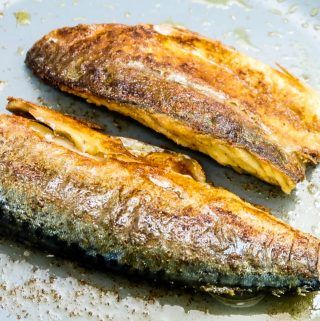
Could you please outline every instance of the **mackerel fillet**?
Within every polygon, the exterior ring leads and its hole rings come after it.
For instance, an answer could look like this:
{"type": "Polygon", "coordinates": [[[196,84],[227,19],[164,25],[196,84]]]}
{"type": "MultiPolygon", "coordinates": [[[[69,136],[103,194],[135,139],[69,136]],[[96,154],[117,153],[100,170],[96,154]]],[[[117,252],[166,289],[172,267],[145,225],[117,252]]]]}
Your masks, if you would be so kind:
{"type": "Polygon", "coordinates": [[[267,212],[248,203],[226,190],[205,183],[203,172],[199,164],[188,157],[170,152],[129,139],[107,136],[72,118],[46,108],[18,99],[11,98],[7,108],[16,115],[0,115],[0,216],[1,228],[23,237],[30,236],[29,242],[46,245],[50,239],[61,254],[71,248],[97,260],[108,268],[114,268],[214,293],[238,293],[263,291],[277,293],[289,291],[310,291],[319,289],[319,239],[292,228],[267,212]]]}
{"type": "Polygon", "coordinates": [[[82,25],[54,30],[33,45],[27,54],[26,62],[36,75],[62,90],[84,98],[88,101],[103,106],[131,117],[145,125],[167,136],[179,144],[207,154],[221,164],[232,166],[235,170],[252,174],[267,182],[280,186],[284,192],[289,193],[305,176],[305,164],[310,163],[318,163],[320,159],[320,95],[281,67],[277,70],[262,63],[216,41],[211,40],[183,28],[166,25],[143,25],[129,26],[118,24],[101,24],[99,25],[82,25]]]}

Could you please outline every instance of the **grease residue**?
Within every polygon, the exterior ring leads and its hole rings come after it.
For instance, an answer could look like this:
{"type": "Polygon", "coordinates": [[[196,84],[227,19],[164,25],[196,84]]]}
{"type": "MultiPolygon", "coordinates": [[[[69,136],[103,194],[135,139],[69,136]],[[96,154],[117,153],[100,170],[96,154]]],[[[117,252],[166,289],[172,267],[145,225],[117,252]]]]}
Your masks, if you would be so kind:
{"type": "Polygon", "coordinates": [[[290,14],[291,14],[295,13],[298,9],[299,8],[298,5],[291,5],[289,8],[287,13],[290,14]]]}
{"type": "Polygon", "coordinates": [[[85,17],[76,17],[71,20],[75,21],[85,21],[88,19],[85,17]]]}
{"type": "Polygon", "coordinates": [[[282,34],[280,32],[270,31],[272,32],[268,32],[268,35],[269,37],[282,38],[282,34]]]}
{"type": "Polygon", "coordinates": [[[250,36],[248,31],[249,30],[242,27],[237,27],[231,32],[232,36],[236,39],[237,43],[247,48],[249,48],[248,47],[253,49],[258,50],[253,44],[250,38],[250,36]]]}
{"type": "Polygon", "coordinates": [[[277,9],[273,8],[269,10],[270,12],[276,15],[281,16],[282,16],[283,13],[281,13],[283,12],[277,9]]]}
{"type": "Polygon", "coordinates": [[[167,19],[162,22],[164,24],[168,24],[178,26],[184,26],[183,24],[174,20],[173,19],[170,15],[167,19]]]}
{"type": "Polygon", "coordinates": [[[315,24],[314,27],[315,30],[318,31],[320,30],[320,24],[315,24]]]}
{"type": "Polygon", "coordinates": [[[228,7],[234,4],[236,4],[244,8],[248,9],[252,9],[251,5],[245,0],[193,0],[193,2],[197,3],[201,3],[206,4],[211,6],[222,7],[228,7]]]}
{"type": "Polygon", "coordinates": [[[319,12],[319,8],[313,8],[310,12],[310,16],[313,17],[317,16],[319,12]]]}
{"type": "Polygon", "coordinates": [[[310,315],[310,311],[313,306],[313,302],[316,296],[316,293],[308,293],[305,295],[286,295],[282,297],[278,298],[274,297],[270,297],[270,307],[268,310],[268,314],[273,316],[281,314],[282,318],[281,320],[290,320],[293,318],[297,320],[305,320],[309,319],[310,315]],[[287,314],[288,318],[284,316],[287,314]]]}
{"type": "Polygon", "coordinates": [[[30,14],[26,11],[18,11],[14,13],[15,18],[18,25],[29,25],[31,22],[31,18],[30,14]]]}

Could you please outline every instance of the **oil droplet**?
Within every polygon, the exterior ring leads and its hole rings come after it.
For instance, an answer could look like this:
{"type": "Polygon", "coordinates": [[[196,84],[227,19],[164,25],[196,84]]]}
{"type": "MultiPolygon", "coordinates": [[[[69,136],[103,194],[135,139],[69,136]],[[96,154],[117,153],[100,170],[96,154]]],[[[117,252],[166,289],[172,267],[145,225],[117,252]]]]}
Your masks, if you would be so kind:
{"type": "Polygon", "coordinates": [[[233,31],[233,33],[236,39],[248,45],[252,46],[252,44],[247,30],[244,28],[238,27],[240,28],[235,28],[233,31]]]}
{"type": "Polygon", "coordinates": [[[250,4],[248,4],[246,0],[193,0],[193,2],[206,4],[211,6],[224,7],[228,7],[233,4],[235,3],[247,9],[251,9],[252,8],[250,4]]]}
{"type": "Polygon", "coordinates": [[[131,17],[131,13],[127,11],[126,13],[125,11],[124,17],[126,18],[130,18],[131,17]]]}
{"type": "Polygon", "coordinates": [[[251,41],[250,40],[249,35],[246,29],[242,28],[237,28],[233,30],[233,34],[235,35],[238,40],[242,40],[243,41],[247,44],[251,45],[251,41]]]}
{"type": "Polygon", "coordinates": [[[314,206],[318,209],[320,209],[320,200],[316,199],[314,202],[314,206]]]}
{"type": "Polygon", "coordinates": [[[14,15],[16,19],[17,24],[22,25],[26,25],[30,24],[31,18],[30,14],[28,12],[24,11],[17,11],[19,12],[15,12],[14,15]]]}
{"type": "Polygon", "coordinates": [[[296,216],[296,213],[293,211],[288,211],[287,214],[288,218],[291,218],[296,216]]]}
{"type": "Polygon", "coordinates": [[[24,49],[22,47],[18,47],[16,53],[19,55],[23,56],[24,54],[24,49]]]}
{"type": "Polygon", "coordinates": [[[298,7],[298,5],[291,5],[288,10],[288,14],[291,14],[297,11],[298,7]]]}
{"type": "Polygon", "coordinates": [[[310,16],[314,17],[318,15],[319,11],[319,8],[313,8],[310,13],[310,16]]]}
{"type": "Polygon", "coordinates": [[[3,12],[0,12],[0,19],[3,18],[4,14],[3,12]]]}
{"type": "Polygon", "coordinates": [[[268,36],[271,37],[282,38],[282,37],[281,33],[277,32],[268,32],[268,36]]]}
{"type": "Polygon", "coordinates": [[[202,22],[202,24],[204,27],[208,27],[211,26],[211,22],[205,20],[205,21],[202,22]]]}
{"type": "Polygon", "coordinates": [[[6,85],[8,83],[5,81],[1,81],[0,79],[0,91],[2,91],[6,85]]]}
{"type": "Polygon", "coordinates": [[[279,44],[275,44],[273,48],[277,51],[279,51],[279,50],[281,46],[279,44]]]}
{"type": "Polygon", "coordinates": [[[270,12],[276,15],[281,16],[283,14],[280,10],[272,8],[272,9],[269,10],[270,12]]]}
{"type": "Polygon", "coordinates": [[[309,183],[311,184],[308,184],[307,189],[310,194],[313,195],[318,191],[318,186],[313,183],[309,183]]]}
{"type": "Polygon", "coordinates": [[[76,17],[71,20],[75,21],[85,21],[88,19],[85,17],[76,17]]]}
{"type": "Polygon", "coordinates": [[[317,32],[318,31],[320,30],[320,24],[316,24],[315,26],[314,24],[314,28],[317,32]]]}
{"type": "Polygon", "coordinates": [[[230,1],[231,0],[201,0],[203,1],[198,1],[201,2],[206,3],[211,5],[224,6],[228,6],[230,1]]]}
{"type": "Polygon", "coordinates": [[[314,235],[318,236],[320,232],[320,227],[318,225],[314,225],[311,227],[311,231],[314,235]]]}
{"type": "Polygon", "coordinates": [[[309,27],[309,23],[307,22],[303,23],[300,25],[304,28],[308,28],[309,27]]]}
{"type": "Polygon", "coordinates": [[[251,5],[250,5],[244,0],[237,0],[238,4],[239,4],[248,9],[251,9],[252,8],[251,5]]]}
{"type": "Polygon", "coordinates": [[[183,24],[173,20],[172,17],[168,17],[167,19],[163,21],[163,24],[168,24],[178,26],[183,26],[183,24]]]}
{"type": "Polygon", "coordinates": [[[307,74],[302,74],[301,77],[306,81],[310,80],[310,76],[307,74]]]}

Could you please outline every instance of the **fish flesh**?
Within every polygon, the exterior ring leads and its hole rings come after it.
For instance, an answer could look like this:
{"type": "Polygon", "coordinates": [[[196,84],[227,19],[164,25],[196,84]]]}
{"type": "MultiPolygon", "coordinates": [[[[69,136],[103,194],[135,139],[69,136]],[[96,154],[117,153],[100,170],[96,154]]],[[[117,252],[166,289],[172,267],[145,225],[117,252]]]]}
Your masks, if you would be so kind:
{"type": "Polygon", "coordinates": [[[7,109],[15,115],[0,114],[0,229],[19,236],[24,240],[46,248],[56,248],[59,254],[68,251],[81,257],[91,258],[95,263],[131,274],[157,279],[203,291],[229,294],[265,292],[280,293],[288,291],[311,291],[320,289],[319,239],[289,226],[266,211],[250,204],[224,189],[215,187],[204,182],[204,175],[199,164],[190,158],[131,140],[106,135],[71,117],[20,99],[10,98],[7,109]]]}
{"type": "Polygon", "coordinates": [[[61,28],[51,32],[35,43],[26,55],[26,62],[36,75],[64,91],[84,98],[90,102],[131,117],[182,145],[207,154],[221,164],[233,167],[236,171],[249,173],[269,183],[280,186],[285,193],[289,193],[305,176],[306,163],[318,163],[320,159],[320,95],[280,66],[276,69],[243,54],[232,48],[178,26],[141,24],[133,26],[118,24],[96,24],[61,28]]]}

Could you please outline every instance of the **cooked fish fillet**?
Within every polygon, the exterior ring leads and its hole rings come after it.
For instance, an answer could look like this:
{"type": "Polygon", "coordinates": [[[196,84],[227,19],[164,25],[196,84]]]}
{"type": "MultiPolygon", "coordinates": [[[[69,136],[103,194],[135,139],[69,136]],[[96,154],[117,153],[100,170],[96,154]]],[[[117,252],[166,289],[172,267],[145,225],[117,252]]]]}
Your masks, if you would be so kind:
{"type": "Polygon", "coordinates": [[[283,68],[276,70],[262,63],[216,41],[210,40],[183,28],[166,25],[143,25],[129,26],[117,24],[101,24],[99,25],[82,25],[54,30],[37,42],[28,52],[26,62],[35,74],[64,91],[80,96],[91,102],[132,117],[143,124],[165,135],[180,144],[207,154],[223,165],[229,165],[239,172],[246,172],[254,175],[267,182],[280,186],[288,194],[305,175],[305,162],[317,163],[320,159],[320,99],[318,93],[291,75],[283,68]]]}
{"type": "Polygon", "coordinates": [[[292,228],[263,210],[257,208],[224,189],[214,187],[201,181],[203,176],[199,165],[188,158],[149,147],[150,153],[139,144],[128,144],[120,138],[106,136],[69,117],[25,101],[11,98],[7,108],[17,115],[0,115],[0,228],[39,245],[54,247],[62,253],[71,249],[73,253],[81,253],[95,262],[105,266],[164,280],[215,293],[235,293],[253,291],[274,291],[281,292],[297,290],[319,290],[319,239],[292,228]],[[154,151],[168,161],[165,167],[151,156],[154,151]],[[191,176],[200,176],[200,182],[191,176]],[[176,165],[187,162],[187,166],[176,165]]]}

